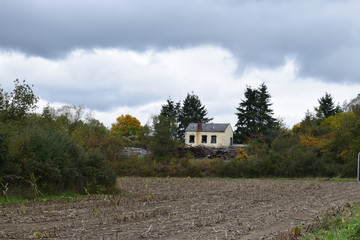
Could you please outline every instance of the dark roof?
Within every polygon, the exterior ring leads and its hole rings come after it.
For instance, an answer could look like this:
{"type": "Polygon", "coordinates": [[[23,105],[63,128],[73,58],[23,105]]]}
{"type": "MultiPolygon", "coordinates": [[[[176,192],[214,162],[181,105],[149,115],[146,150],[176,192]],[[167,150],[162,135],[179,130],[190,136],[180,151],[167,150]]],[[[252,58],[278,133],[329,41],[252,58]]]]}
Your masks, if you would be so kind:
{"type": "MultiPolygon", "coordinates": [[[[204,132],[225,132],[226,128],[231,124],[227,123],[202,123],[202,130],[199,131],[204,132]]],[[[198,131],[198,123],[190,123],[185,130],[186,131],[198,131]]]]}

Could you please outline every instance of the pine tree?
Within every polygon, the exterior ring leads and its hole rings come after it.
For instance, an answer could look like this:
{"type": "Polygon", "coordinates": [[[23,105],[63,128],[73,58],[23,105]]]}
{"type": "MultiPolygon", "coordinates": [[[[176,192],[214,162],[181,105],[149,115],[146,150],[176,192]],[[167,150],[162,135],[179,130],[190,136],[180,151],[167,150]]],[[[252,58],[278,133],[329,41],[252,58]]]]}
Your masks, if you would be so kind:
{"type": "Polygon", "coordinates": [[[266,85],[263,82],[258,89],[258,99],[256,103],[257,103],[258,111],[259,115],[258,116],[258,124],[259,132],[264,132],[268,129],[272,128],[276,125],[278,124],[277,120],[271,116],[273,116],[273,110],[270,108],[272,104],[270,101],[271,96],[268,92],[266,85]]]}
{"type": "Polygon", "coordinates": [[[340,112],[341,112],[341,110],[340,106],[335,106],[333,99],[331,95],[327,93],[325,93],[325,96],[318,99],[319,106],[317,107],[315,107],[316,117],[320,120],[321,120],[334,115],[340,112]]]}
{"type": "Polygon", "coordinates": [[[168,118],[172,118],[175,120],[177,120],[179,115],[180,107],[180,102],[175,102],[169,98],[167,101],[167,102],[164,106],[163,104],[160,112],[160,116],[161,115],[168,118]]]}
{"type": "Polygon", "coordinates": [[[247,85],[244,95],[245,95],[245,99],[240,103],[236,113],[238,120],[236,124],[235,138],[237,143],[241,143],[245,142],[250,138],[256,136],[270,134],[270,130],[274,130],[279,128],[279,124],[277,120],[272,117],[274,111],[270,108],[272,104],[270,102],[271,95],[268,92],[266,85],[263,82],[258,89],[253,89],[247,85]]]}
{"type": "Polygon", "coordinates": [[[207,113],[207,111],[203,105],[202,105],[200,100],[198,96],[193,93],[191,94],[188,93],[187,96],[184,101],[179,113],[179,122],[178,135],[180,139],[184,139],[185,131],[185,130],[189,123],[194,123],[201,122],[206,123],[212,120],[214,118],[208,118],[206,117],[207,113]]]}
{"type": "Polygon", "coordinates": [[[252,133],[257,131],[257,127],[256,118],[257,114],[256,103],[256,90],[251,89],[248,85],[244,94],[245,96],[245,100],[244,100],[240,103],[238,108],[236,108],[238,112],[236,113],[238,120],[236,124],[235,137],[236,142],[244,142],[252,133]]]}

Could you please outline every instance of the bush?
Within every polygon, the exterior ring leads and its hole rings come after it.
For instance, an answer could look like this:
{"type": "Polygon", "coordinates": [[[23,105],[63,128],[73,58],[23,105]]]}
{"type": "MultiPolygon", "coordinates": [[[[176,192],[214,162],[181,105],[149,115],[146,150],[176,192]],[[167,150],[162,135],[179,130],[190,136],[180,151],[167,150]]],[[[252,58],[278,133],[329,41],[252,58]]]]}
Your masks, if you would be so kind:
{"type": "Polygon", "coordinates": [[[84,166],[84,174],[86,186],[87,190],[92,193],[103,193],[109,191],[109,186],[113,186],[115,182],[116,178],[115,170],[108,164],[103,154],[97,151],[92,152],[88,153],[84,166]]]}
{"type": "MultiPolygon", "coordinates": [[[[41,176],[41,180],[39,180],[39,185],[43,188],[50,191],[57,191],[63,189],[74,188],[78,188],[77,184],[84,182],[82,170],[84,163],[85,157],[69,137],[56,131],[49,131],[39,128],[34,128],[29,130],[26,137],[13,142],[11,156],[15,164],[13,167],[16,173],[26,179],[29,174],[33,174],[36,176],[41,176]]],[[[21,135],[15,136],[20,138],[21,135]]]]}
{"type": "Polygon", "coordinates": [[[31,173],[38,179],[37,184],[43,192],[55,192],[67,190],[83,191],[86,186],[101,186],[106,189],[115,183],[115,175],[111,166],[105,158],[104,154],[98,151],[91,151],[85,152],[74,142],[70,136],[55,129],[46,128],[40,125],[34,124],[30,127],[15,124],[13,125],[8,125],[11,130],[4,141],[6,146],[5,166],[2,170],[2,176],[11,175],[16,176],[16,179],[22,179],[22,181],[16,181],[16,188],[23,189],[29,187],[27,181],[31,173]]]}

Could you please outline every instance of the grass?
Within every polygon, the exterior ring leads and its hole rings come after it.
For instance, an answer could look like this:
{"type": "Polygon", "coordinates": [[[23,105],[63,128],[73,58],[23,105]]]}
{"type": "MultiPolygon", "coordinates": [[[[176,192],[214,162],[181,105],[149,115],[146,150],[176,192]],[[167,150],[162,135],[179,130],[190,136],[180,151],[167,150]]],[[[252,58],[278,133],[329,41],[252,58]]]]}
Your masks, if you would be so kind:
{"type": "Polygon", "coordinates": [[[346,211],[341,214],[331,218],[327,218],[323,219],[319,226],[314,230],[312,234],[309,234],[300,239],[303,240],[317,239],[332,240],[360,240],[360,202],[353,207],[347,211],[346,211]]]}
{"type": "MultiPolygon", "coordinates": [[[[56,194],[45,194],[40,197],[39,197],[34,201],[40,201],[44,202],[54,200],[62,200],[75,201],[79,199],[89,197],[86,195],[84,195],[76,193],[68,192],[64,192],[66,193],[56,194]]],[[[1,205],[6,204],[25,203],[32,202],[30,201],[33,201],[28,198],[12,196],[8,196],[7,198],[1,195],[0,199],[0,203],[1,205]]]]}
{"type": "Polygon", "coordinates": [[[29,202],[29,199],[26,199],[21,197],[11,196],[6,197],[8,198],[2,197],[0,197],[0,205],[10,204],[17,203],[24,203],[29,202]]]}

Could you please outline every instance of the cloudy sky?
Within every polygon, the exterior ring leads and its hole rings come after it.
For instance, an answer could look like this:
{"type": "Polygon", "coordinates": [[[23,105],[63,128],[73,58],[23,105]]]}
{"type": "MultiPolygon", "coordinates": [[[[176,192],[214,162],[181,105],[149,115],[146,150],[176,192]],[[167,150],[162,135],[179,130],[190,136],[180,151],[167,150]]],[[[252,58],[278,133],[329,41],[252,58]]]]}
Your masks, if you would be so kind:
{"type": "Polygon", "coordinates": [[[235,109],[244,97],[245,86],[257,87],[263,82],[268,86],[275,117],[281,118],[290,127],[304,117],[306,110],[312,111],[326,91],[332,95],[336,103],[341,104],[354,98],[360,93],[360,0],[276,0],[270,1],[258,0],[63,0],[0,0],[0,82],[2,88],[11,92],[15,78],[34,85],[35,92],[41,99],[41,105],[49,103],[55,106],[63,104],[82,105],[93,112],[95,117],[109,127],[120,114],[130,114],[146,124],[151,116],[158,113],[168,97],[176,101],[184,100],[187,93],[195,92],[207,108],[209,117],[214,117],[214,122],[225,122],[236,123],[235,109]]]}

